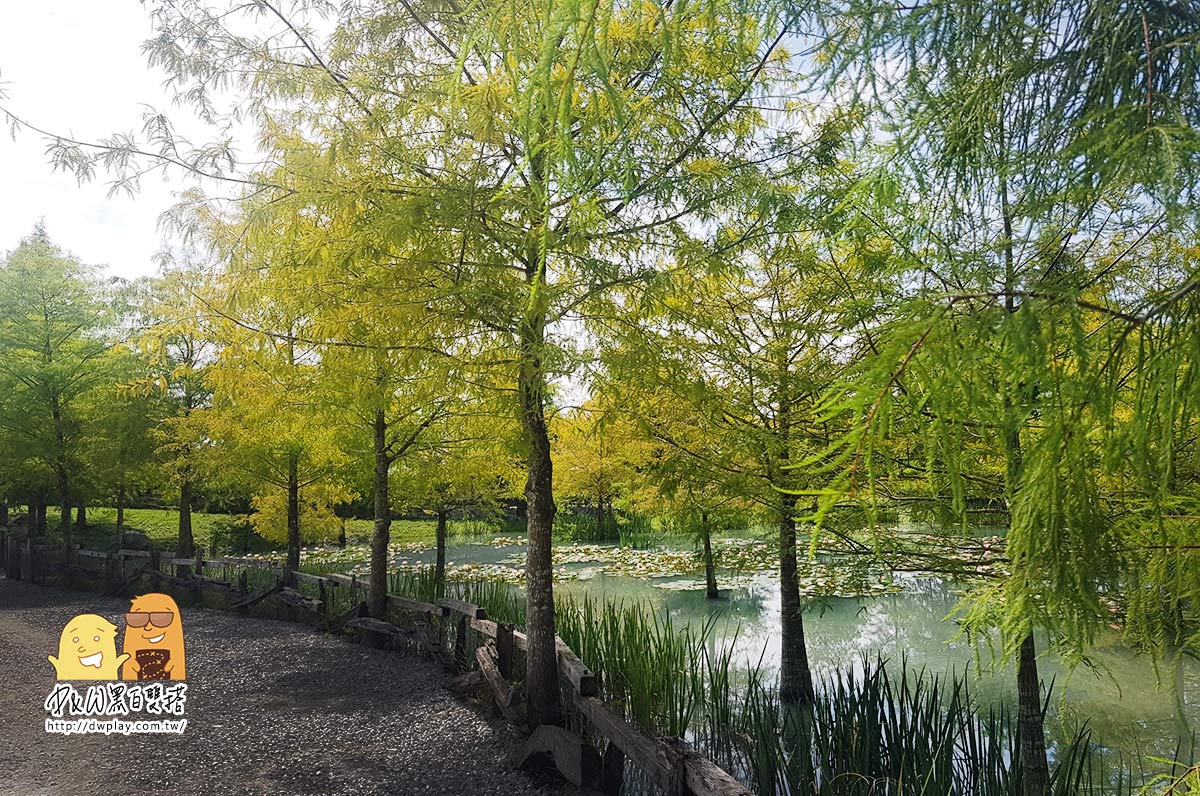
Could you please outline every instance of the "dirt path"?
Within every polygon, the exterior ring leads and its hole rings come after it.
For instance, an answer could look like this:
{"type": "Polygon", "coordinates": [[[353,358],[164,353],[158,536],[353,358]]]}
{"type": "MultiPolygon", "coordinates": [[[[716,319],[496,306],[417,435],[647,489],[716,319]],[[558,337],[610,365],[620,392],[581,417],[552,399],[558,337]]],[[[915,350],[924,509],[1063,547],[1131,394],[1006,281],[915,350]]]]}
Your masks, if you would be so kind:
{"type": "Polygon", "coordinates": [[[399,653],[369,650],[299,625],[246,618],[211,610],[182,608],[188,659],[187,729],[183,735],[56,735],[46,733],[44,701],[56,682],[47,655],[55,654],[62,626],[77,613],[99,613],[120,626],[129,601],[0,580],[0,794],[94,794],[100,796],[154,792],[166,794],[376,794],[503,794],[507,796],[548,792],[506,763],[518,742],[513,729],[489,721],[445,690],[446,677],[433,663],[399,653]]]}

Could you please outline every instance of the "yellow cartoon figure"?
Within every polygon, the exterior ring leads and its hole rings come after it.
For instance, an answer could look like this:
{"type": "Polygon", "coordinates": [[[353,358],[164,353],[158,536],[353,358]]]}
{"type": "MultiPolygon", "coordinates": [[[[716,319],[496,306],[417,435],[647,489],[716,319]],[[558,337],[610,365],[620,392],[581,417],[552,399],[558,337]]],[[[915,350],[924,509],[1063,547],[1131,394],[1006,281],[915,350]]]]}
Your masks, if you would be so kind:
{"type": "Polygon", "coordinates": [[[60,637],[58,657],[48,656],[49,662],[54,666],[58,680],[117,680],[119,666],[131,657],[127,654],[117,655],[115,642],[116,626],[101,616],[93,614],[80,614],[68,622],[60,637]]]}
{"type": "Polygon", "coordinates": [[[181,619],[178,607],[170,596],[158,592],[134,597],[126,619],[127,624],[124,636],[123,650],[128,659],[124,664],[122,677],[126,680],[186,680],[186,663],[181,619]]]}

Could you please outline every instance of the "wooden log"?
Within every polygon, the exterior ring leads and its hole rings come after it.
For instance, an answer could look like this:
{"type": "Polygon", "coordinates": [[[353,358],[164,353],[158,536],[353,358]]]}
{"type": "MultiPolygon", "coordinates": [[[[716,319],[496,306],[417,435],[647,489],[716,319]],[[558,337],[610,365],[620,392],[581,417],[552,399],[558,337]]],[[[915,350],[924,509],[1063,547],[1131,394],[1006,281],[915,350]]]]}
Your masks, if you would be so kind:
{"type": "Polygon", "coordinates": [[[64,562],[57,564],[58,569],[66,574],[78,576],[91,579],[99,576],[102,574],[90,568],[64,562]]]}
{"type": "Polygon", "coordinates": [[[405,634],[400,627],[378,619],[360,616],[347,622],[346,626],[359,631],[359,641],[375,649],[384,649],[395,638],[405,634]]]}
{"type": "Polygon", "coordinates": [[[282,582],[277,581],[276,583],[259,589],[241,598],[233,603],[231,607],[237,609],[248,608],[260,602],[283,588],[282,582]]]}
{"type": "Polygon", "coordinates": [[[143,570],[138,568],[117,582],[110,588],[104,592],[104,596],[124,596],[129,589],[142,577],[143,570]]]}
{"type": "Polygon", "coordinates": [[[656,784],[665,790],[670,788],[673,775],[673,768],[668,761],[664,752],[652,737],[635,727],[613,711],[598,698],[576,694],[574,698],[575,706],[597,731],[619,747],[627,757],[636,765],[656,784]]]}
{"type": "Polygon", "coordinates": [[[595,696],[598,692],[598,684],[596,676],[575,654],[562,640],[558,638],[557,643],[558,660],[560,672],[572,683],[576,692],[584,696],[595,696]]]}
{"type": "Polygon", "coordinates": [[[664,738],[659,740],[659,744],[670,761],[674,762],[675,768],[672,779],[674,791],[692,796],[751,796],[751,790],[714,763],[701,755],[680,738],[664,738]]]}
{"type": "Polygon", "coordinates": [[[347,621],[346,626],[351,628],[364,630],[389,636],[397,636],[402,634],[403,630],[399,627],[388,622],[370,617],[364,617],[360,616],[347,621]]]}
{"type": "Polygon", "coordinates": [[[473,604],[468,603],[464,601],[451,599],[444,599],[439,601],[439,604],[447,608],[452,612],[460,614],[470,619],[479,620],[487,619],[487,615],[485,609],[473,604]]]}
{"type": "Polygon", "coordinates": [[[348,622],[359,616],[359,609],[358,605],[352,605],[349,609],[330,620],[330,630],[339,630],[345,627],[348,622]]]}
{"type": "MultiPolygon", "coordinates": [[[[556,647],[560,674],[571,682],[576,692],[584,696],[593,696],[598,693],[598,681],[595,675],[575,654],[560,637],[556,642],[556,647]]],[[[522,632],[513,630],[513,645],[524,652],[528,650],[528,636],[522,632]]]]}
{"type": "Polygon", "coordinates": [[[433,616],[445,616],[449,615],[449,609],[442,605],[429,603],[389,594],[387,598],[387,606],[391,608],[413,613],[427,614],[433,616]]]}
{"type": "Polygon", "coordinates": [[[496,638],[498,630],[498,623],[492,620],[485,619],[481,620],[471,619],[470,624],[471,628],[484,635],[491,638],[496,638]]]}
{"type": "Polygon", "coordinates": [[[552,725],[539,725],[525,744],[521,753],[522,758],[519,767],[527,769],[550,762],[567,781],[580,788],[589,788],[598,780],[600,772],[600,757],[595,748],[564,728],[552,725]]]}
{"type": "Polygon", "coordinates": [[[215,578],[204,577],[200,578],[194,578],[195,583],[197,584],[201,591],[214,591],[229,596],[235,596],[239,594],[236,588],[228,582],[215,578]]]}
{"type": "Polygon", "coordinates": [[[331,581],[349,588],[352,596],[358,592],[366,592],[369,588],[369,579],[361,579],[354,575],[332,574],[326,577],[331,581]]]}
{"type": "Polygon", "coordinates": [[[320,613],[321,603],[319,599],[313,598],[295,589],[288,587],[283,587],[274,594],[273,598],[288,605],[304,609],[314,613],[320,613]]]}
{"type": "Polygon", "coordinates": [[[504,717],[516,724],[523,724],[523,719],[515,705],[515,691],[504,677],[500,674],[496,660],[490,648],[486,646],[482,646],[476,649],[476,660],[482,673],[491,686],[495,706],[504,717]]]}
{"type": "Polygon", "coordinates": [[[174,590],[185,591],[200,592],[202,588],[200,582],[190,576],[186,577],[180,577],[167,575],[156,569],[150,568],[146,568],[141,572],[161,587],[166,586],[174,590]]]}
{"type": "Polygon", "coordinates": [[[459,693],[467,694],[490,688],[490,684],[481,670],[473,670],[451,680],[449,686],[450,689],[459,693]]]}

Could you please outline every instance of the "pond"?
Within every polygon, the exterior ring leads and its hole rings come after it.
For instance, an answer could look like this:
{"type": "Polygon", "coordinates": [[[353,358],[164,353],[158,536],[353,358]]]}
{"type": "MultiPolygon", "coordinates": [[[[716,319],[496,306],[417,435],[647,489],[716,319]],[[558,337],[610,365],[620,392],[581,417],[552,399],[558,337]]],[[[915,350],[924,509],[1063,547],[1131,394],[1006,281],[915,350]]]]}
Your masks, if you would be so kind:
{"type": "MultiPolygon", "coordinates": [[[[842,584],[828,569],[808,568],[800,574],[810,596],[805,615],[806,648],[816,678],[849,668],[861,670],[864,657],[882,656],[934,674],[969,673],[972,692],[978,703],[1015,705],[1015,669],[995,663],[987,643],[976,645],[962,636],[951,618],[962,588],[943,578],[908,575],[893,579],[861,574],[842,584]]],[[[666,539],[659,550],[636,550],[608,545],[575,545],[556,543],[556,593],[616,602],[643,602],[670,616],[676,627],[686,623],[697,629],[712,622],[708,644],[733,647],[736,660],[776,669],[780,656],[780,590],[771,563],[773,552],[770,544],[746,539],[723,540],[725,559],[736,559],[740,572],[718,571],[721,598],[712,601],[705,596],[703,579],[695,572],[690,539],[666,539]]],[[[1189,659],[1178,666],[1130,650],[1113,631],[1100,637],[1091,658],[1094,668],[1078,667],[1073,672],[1039,639],[1039,672],[1044,681],[1055,683],[1047,726],[1051,741],[1071,735],[1077,723],[1086,722],[1093,732],[1093,740],[1127,758],[1148,755],[1174,759],[1179,738],[1200,727],[1200,664],[1189,659]]],[[[452,540],[447,550],[452,578],[492,577],[519,584],[526,545],[520,537],[502,537],[491,540],[452,540]]],[[[435,551],[413,545],[395,550],[394,561],[400,568],[432,565],[435,551]]],[[[349,550],[329,554],[352,559],[362,572],[366,557],[349,550]]]]}

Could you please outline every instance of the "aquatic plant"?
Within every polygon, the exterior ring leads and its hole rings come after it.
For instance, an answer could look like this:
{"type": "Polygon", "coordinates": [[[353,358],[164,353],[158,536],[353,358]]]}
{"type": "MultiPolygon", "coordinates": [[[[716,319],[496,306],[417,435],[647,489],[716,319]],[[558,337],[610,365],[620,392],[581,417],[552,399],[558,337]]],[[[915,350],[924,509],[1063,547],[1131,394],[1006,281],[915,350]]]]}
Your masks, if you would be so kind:
{"type": "MultiPolygon", "coordinates": [[[[675,626],[670,618],[645,606],[559,598],[557,632],[599,676],[604,698],[649,733],[681,736],[765,796],[796,793],[836,796],[918,793],[954,796],[996,796],[1021,793],[1023,773],[1016,716],[1006,707],[982,707],[972,698],[966,674],[943,677],[911,669],[906,662],[867,658],[819,682],[814,705],[801,709],[781,703],[772,673],[757,665],[737,665],[730,638],[719,644],[709,624],[696,628],[675,626]]],[[[1146,771],[1136,774],[1095,744],[1087,727],[1081,727],[1058,747],[1049,792],[1055,796],[1089,793],[1128,796],[1152,778],[1146,771]]]]}

